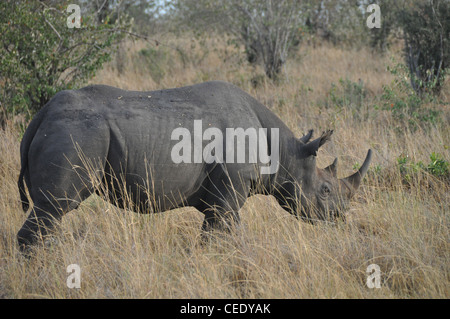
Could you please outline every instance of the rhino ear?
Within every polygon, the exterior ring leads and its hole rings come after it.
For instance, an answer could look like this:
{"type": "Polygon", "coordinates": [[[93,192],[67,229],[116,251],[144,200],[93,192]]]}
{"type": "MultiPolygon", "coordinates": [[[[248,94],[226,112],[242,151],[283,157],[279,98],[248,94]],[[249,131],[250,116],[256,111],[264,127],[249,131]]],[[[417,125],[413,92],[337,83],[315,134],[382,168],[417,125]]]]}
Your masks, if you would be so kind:
{"type": "Polygon", "coordinates": [[[305,144],[308,143],[311,138],[313,134],[313,130],[311,130],[313,129],[309,130],[307,134],[306,133],[303,137],[302,136],[299,140],[305,144]]]}
{"type": "Polygon", "coordinates": [[[332,174],[332,176],[336,177],[337,175],[337,166],[338,160],[339,159],[335,158],[334,162],[330,165],[324,169],[326,171],[332,174]]]}
{"type": "Polygon", "coordinates": [[[317,154],[318,149],[326,142],[330,139],[333,132],[333,130],[329,130],[324,132],[323,132],[321,136],[318,138],[304,145],[300,148],[300,153],[302,158],[312,156],[310,155],[316,156],[317,154]]]}

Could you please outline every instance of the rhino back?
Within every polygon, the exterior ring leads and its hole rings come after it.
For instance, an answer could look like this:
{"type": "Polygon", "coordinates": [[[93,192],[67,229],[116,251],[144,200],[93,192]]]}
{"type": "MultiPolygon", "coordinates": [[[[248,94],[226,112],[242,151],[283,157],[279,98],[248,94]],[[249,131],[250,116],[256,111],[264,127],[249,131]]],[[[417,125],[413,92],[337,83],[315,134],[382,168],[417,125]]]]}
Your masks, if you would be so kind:
{"type": "MultiPolygon", "coordinates": [[[[171,157],[172,147],[178,142],[171,139],[172,132],[179,127],[187,128],[192,135],[194,131],[194,120],[202,120],[202,130],[212,127],[218,128],[223,132],[228,128],[269,128],[276,127],[284,131],[290,132],[276,116],[252,97],[233,85],[223,82],[207,82],[201,84],[180,88],[144,92],[123,90],[103,85],[92,85],[76,91],[65,91],[58,93],[46,107],[46,114],[40,134],[66,134],[80,137],[76,141],[82,149],[88,139],[95,138],[95,129],[102,130],[109,129],[109,139],[103,142],[109,144],[107,154],[96,154],[100,157],[106,157],[113,173],[120,174],[125,173],[127,185],[135,185],[134,192],[138,193],[150,185],[154,194],[164,197],[169,193],[185,197],[197,195],[212,166],[204,163],[174,163],[171,157]]],[[[178,202],[176,198],[169,198],[168,202],[178,202]]],[[[244,170],[245,166],[241,165],[235,168],[244,170]]],[[[203,140],[203,148],[207,142],[203,140]]]]}

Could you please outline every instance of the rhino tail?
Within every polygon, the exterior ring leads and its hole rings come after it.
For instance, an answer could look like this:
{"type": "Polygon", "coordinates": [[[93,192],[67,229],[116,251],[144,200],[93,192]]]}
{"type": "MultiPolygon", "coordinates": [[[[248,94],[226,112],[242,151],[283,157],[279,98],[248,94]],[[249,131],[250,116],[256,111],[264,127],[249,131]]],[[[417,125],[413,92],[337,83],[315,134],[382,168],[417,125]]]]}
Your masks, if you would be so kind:
{"type": "MultiPolygon", "coordinates": [[[[29,208],[29,201],[25,191],[24,180],[25,167],[23,166],[22,166],[19,177],[18,184],[19,191],[20,195],[20,199],[22,204],[22,207],[24,212],[27,212],[29,208]]],[[[23,164],[23,159],[22,162],[23,164]]]]}

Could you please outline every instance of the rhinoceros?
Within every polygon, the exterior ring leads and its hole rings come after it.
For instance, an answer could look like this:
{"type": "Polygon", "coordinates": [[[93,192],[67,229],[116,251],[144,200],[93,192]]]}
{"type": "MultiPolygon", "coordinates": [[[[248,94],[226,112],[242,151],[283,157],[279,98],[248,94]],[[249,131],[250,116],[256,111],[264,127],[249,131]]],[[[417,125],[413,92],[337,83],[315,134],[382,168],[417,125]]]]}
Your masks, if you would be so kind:
{"type": "MultiPolygon", "coordinates": [[[[311,142],[312,130],[300,139],[270,110],[240,88],[226,82],[213,81],[185,87],[145,92],[129,91],[103,85],[92,85],[76,90],[60,91],[40,110],[29,124],[20,145],[21,167],[18,185],[23,208],[26,213],[29,206],[24,184],[25,180],[33,205],[30,214],[17,235],[20,248],[23,249],[48,235],[64,214],[77,208],[82,201],[95,192],[119,207],[125,207],[140,213],[164,211],[183,206],[192,206],[204,214],[203,229],[207,235],[213,229],[227,229],[239,223],[239,211],[248,197],[256,193],[272,195],[284,209],[296,217],[313,223],[320,220],[331,221],[344,216],[349,204],[349,200],[355,193],[368,169],[371,158],[370,148],[362,167],[351,176],[339,180],[336,175],[337,159],[323,170],[316,167],[317,150],[330,138],[332,131],[326,131],[311,142]],[[233,152],[228,153],[229,140],[238,138],[226,136],[227,141],[214,145],[223,146],[223,150],[215,149],[208,158],[197,155],[182,157],[193,147],[187,146],[174,151],[176,145],[181,142],[176,132],[183,128],[192,133],[199,120],[204,127],[224,132],[231,128],[239,129],[247,135],[233,147],[249,150],[251,128],[260,132],[259,139],[263,139],[262,155],[270,156],[277,161],[276,169],[262,173],[267,164],[260,159],[253,161],[235,161],[233,152]],[[222,153],[222,161],[218,160],[218,153],[222,153]],[[174,153],[183,158],[174,158],[174,153]]],[[[213,135],[205,138],[206,130],[203,137],[196,132],[185,141],[197,140],[204,155],[213,135]]]]}

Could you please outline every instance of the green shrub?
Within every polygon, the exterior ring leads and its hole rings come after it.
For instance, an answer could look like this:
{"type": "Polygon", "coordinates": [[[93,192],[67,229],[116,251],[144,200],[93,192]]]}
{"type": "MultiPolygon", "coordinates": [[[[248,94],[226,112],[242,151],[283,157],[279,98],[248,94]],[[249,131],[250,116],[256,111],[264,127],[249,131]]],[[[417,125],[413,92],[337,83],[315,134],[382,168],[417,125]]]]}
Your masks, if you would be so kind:
{"type": "Polygon", "coordinates": [[[439,94],[445,77],[445,70],[449,67],[450,51],[450,2],[447,0],[414,1],[405,5],[398,13],[398,21],[403,30],[405,45],[405,57],[410,75],[410,84],[418,95],[427,94],[431,92],[435,94],[439,94]]]}
{"type": "Polygon", "coordinates": [[[441,155],[438,154],[434,152],[429,156],[431,161],[426,168],[428,172],[429,172],[433,175],[439,177],[445,177],[449,175],[450,165],[450,163],[442,158],[441,155]]]}
{"type": "Polygon", "coordinates": [[[0,102],[2,106],[0,114],[0,125],[4,124],[5,120],[19,114],[24,114],[28,118],[44,106],[55,93],[61,90],[78,87],[92,77],[105,61],[109,60],[113,44],[120,40],[123,35],[120,30],[128,26],[123,21],[116,19],[114,25],[110,25],[107,18],[103,23],[99,23],[94,14],[82,11],[81,28],[68,28],[67,19],[71,13],[65,12],[70,1],[63,1],[56,7],[51,7],[44,2],[35,0],[25,1],[6,0],[0,2],[0,57],[0,102]]]}
{"type": "Polygon", "coordinates": [[[402,177],[406,182],[410,182],[412,178],[416,175],[421,171],[426,172],[436,177],[445,179],[450,177],[450,163],[442,158],[440,154],[433,152],[430,156],[430,163],[426,165],[422,161],[416,162],[412,161],[408,156],[401,156],[397,158],[397,163],[399,171],[402,177]]]}
{"type": "Polygon", "coordinates": [[[437,98],[433,94],[429,94],[425,91],[421,96],[417,95],[411,87],[409,83],[409,73],[406,66],[402,64],[398,64],[393,67],[388,67],[388,71],[395,76],[393,82],[388,85],[383,86],[383,93],[381,97],[383,108],[392,112],[395,119],[401,124],[407,125],[410,129],[415,130],[419,127],[425,127],[430,124],[437,124],[440,120],[441,112],[433,106],[438,102],[437,98]]]}

